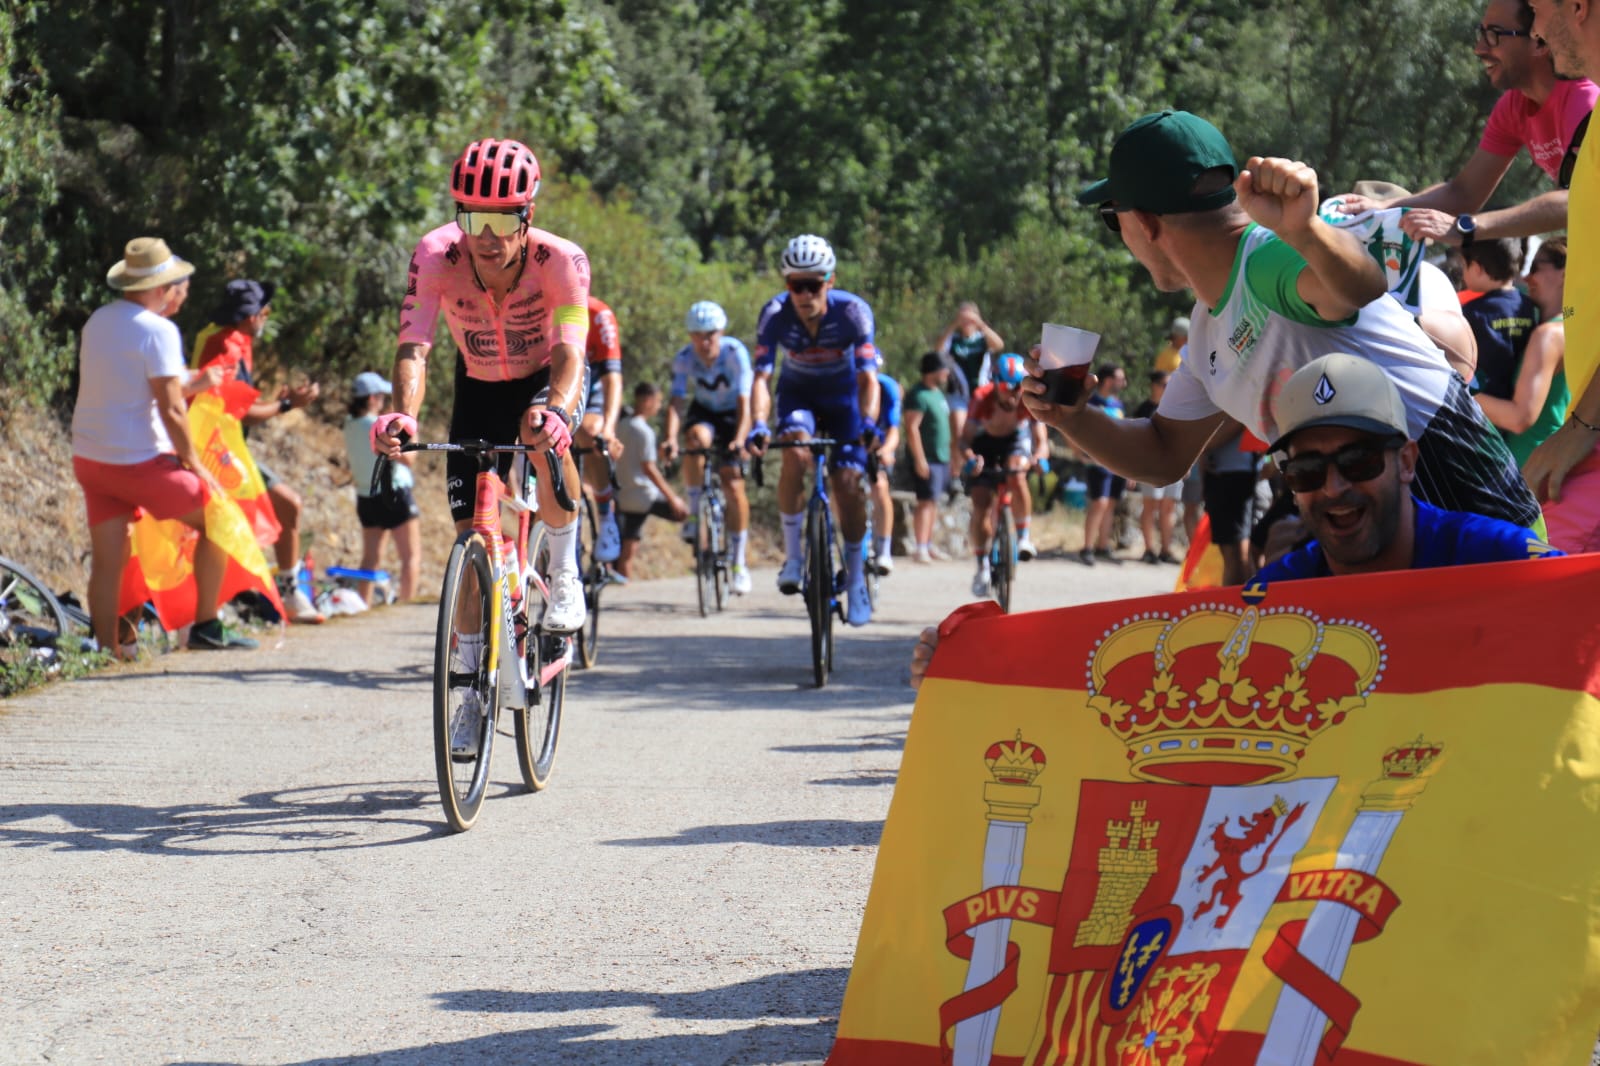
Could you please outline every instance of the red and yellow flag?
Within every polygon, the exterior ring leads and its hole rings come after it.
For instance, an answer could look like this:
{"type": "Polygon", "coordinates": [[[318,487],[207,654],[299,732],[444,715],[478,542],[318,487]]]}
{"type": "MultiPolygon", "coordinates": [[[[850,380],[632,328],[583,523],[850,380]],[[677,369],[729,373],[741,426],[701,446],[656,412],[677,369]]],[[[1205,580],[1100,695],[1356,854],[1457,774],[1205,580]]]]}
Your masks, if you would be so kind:
{"type": "Polygon", "coordinates": [[[1600,635],[1600,593],[1600,555],[1277,584],[1244,600],[1238,590],[1173,595],[1013,616],[971,607],[948,619],[910,727],[829,1066],[1201,1066],[1377,1066],[1587,1062],[1600,1028],[1600,635]]]}
{"type": "Polygon", "coordinates": [[[188,414],[191,433],[202,462],[239,505],[260,544],[266,547],[275,544],[281,534],[281,526],[272,507],[263,478],[246,445],[240,419],[260,394],[252,387],[234,379],[200,395],[192,401],[188,414]]]}

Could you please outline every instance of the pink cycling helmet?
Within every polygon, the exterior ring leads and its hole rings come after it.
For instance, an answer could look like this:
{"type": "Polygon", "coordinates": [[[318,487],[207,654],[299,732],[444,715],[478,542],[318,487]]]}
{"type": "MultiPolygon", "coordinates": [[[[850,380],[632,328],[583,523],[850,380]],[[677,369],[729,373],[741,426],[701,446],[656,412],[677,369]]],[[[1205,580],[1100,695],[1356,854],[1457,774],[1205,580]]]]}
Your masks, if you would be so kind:
{"type": "Polygon", "coordinates": [[[540,180],[540,166],[534,154],[524,144],[513,140],[496,140],[491,138],[474,142],[467,147],[453,167],[450,184],[452,195],[457,202],[469,208],[525,208],[535,200],[540,180]]]}

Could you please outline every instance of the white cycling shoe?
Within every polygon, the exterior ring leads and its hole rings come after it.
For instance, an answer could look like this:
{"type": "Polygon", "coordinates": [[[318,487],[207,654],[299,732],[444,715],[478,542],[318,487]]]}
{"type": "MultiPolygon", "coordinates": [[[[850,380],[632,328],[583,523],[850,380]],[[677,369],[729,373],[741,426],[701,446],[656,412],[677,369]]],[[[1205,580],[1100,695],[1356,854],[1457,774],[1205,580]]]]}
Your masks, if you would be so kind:
{"type": "Polygon", "coordinates": [[[469,762],[478,757],[483,711],[478,692],[470,688],[462,693],[462,702],[454,712],[451,734],[451,751],[453,760],[469,762]]]}
{"type": "Polygon", "coordinates": [[[974,576],[971,586],[971,591],[973,596],[980,599],[987,598],[991,595],[990,580],[990,573],[986,570],[979,570],[974,576]]]}
{"type": "Polygon", "coordinates": [[[850,584],[847,593],[846,621],[852,626],[864,626],[872,619],[872,604],[865,574],[850,584]]]}
{"type": "Polygon", "coordinates": [[[1018,537],[1017,548],[1019,561],[1029,561],[1036,557],[1037,550],[1028,533],[1023,533],[1018,537]]]}
{"type": "Polygon", "coordinates": [[[597,560],[606,563],[614,562],[620,555],[621,545],[620,532],[613,509],[601,517],[594,553],[597,560]]]}
{"type": "Polygon", "coordinates": [[[894,565],[892,556],[887,552],[877,556],[873,564],[876,568],[877,572],[880,576],[887,576],[893,573],[894,565]]]}
{"type": "Polygon", "coordinates": [[[787,595],[800,593],[803,579],[803,560],[799,558],[789,558],[784,561],[777,578],[777,583],[780,593],[787,595]]]}
{"type": "Polygon", "coordinates": [[[752,590],[752,580],[748,568],[736,564],[731,567],[730,576],[730,587],[733,595],[741,596],[749,594],[752,590]]]}
{"type": "Polygon", "coordinates": [[[586,621],[586,608],[581,579],[576,572],[560,571],[550,577],[550,598],[543,617],[543,627],[547,632],[568,633],[581,629],[586,621]]]}

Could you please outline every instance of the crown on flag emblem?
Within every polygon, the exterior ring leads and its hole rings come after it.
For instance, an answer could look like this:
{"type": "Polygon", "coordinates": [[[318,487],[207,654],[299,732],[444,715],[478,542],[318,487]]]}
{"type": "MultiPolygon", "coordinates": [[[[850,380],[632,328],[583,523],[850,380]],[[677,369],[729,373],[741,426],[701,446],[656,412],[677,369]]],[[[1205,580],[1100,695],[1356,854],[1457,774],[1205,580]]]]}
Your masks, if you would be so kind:
{"type": "Polygon", "coordinates": [[[1382,638],[1371,625],[1351,619],[1323,620],[1306,611],[1287,608],[1239,608],[1202,603],[1175,617],[1151,613],[1134,616],[1104,633],[1087,662],[1088,705],[1127,747],[1131,772],[1138,779],[1208,785],[1244,785],[1292,777],[1312,740],[1360,708],[1381,680],[1388,661],[1382,638]]]}
{"type": "Polygon", "coordinates": [[[985,754],[985,762],[991,774],[996,781],[1009,784],[1031,784],[1045,767],[1046,759],[1043,750],[1024,740],[1019,729],[1013,741],[1001,741],[990,745],[985,754]]]}
{"type": "Polygon", "coordinates": [[[1321,377],[1313,393],[1313,399],[1319,405],[1325,405],[1331,402],[1336,395],[1336,391],[1325,372],[1321,377]]]}

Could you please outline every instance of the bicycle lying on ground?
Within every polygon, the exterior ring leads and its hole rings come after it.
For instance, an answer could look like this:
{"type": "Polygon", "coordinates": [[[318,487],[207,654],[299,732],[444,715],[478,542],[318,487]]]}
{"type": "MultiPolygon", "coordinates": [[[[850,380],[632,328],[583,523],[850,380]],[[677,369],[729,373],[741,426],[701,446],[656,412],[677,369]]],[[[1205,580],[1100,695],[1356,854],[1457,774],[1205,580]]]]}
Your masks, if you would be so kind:
{"type": "Polygon", "coordinates": [[[0,644],[9,644],[21,641],[35,647],[54,647],[58,639],[69,632],[70,621],[66,611],[53,593],[30,571],[18,563],[0,556],[0,644]]]}
{"type": "MultiPolygon", "coordinates": [[[[534,521],[532,447],[465,441],[447,443],[403,443],[401,451],[460,452],[478,459],[473,528],[459,535],[450,552],[440,596],[433,681],[433,715],[435,762],[442,803],[451,828],[460,833],[473,827],[489,780],[490,756],[500,709],[513,711],[517,754],[523,782],[531,792],[547,786],[557,747],[568,669],[573,662],[575,638],[569,633],[546,633],[541,626],[548,597],[548,549],[543,522],[534,521]],[[497,455],[517,454],[510,491],[495,471],[497,455]],[[501,532],[501,504],[509,506],[517,515],[517,535],[509,540],[501,532]],[[458,726],[475,744],[458,744],[458,726]]],[[[577,508],[567,492],[560,460],[547,451],[556,502],[568,512],[577,508]]],[[[381,456],[373,477],[376,484],[386,461],[381,456]]]]}
{"type": "Polygon", "coordinates": [[[691,546],[694,552],[699,610],[702,617],[723,609],[730,594],[731,577],[725,500],[717,460],[727,460],[732,454],[728,448],[685,448],[680,455],[702,457],[702,474],[698,506],[693,519],[696,523],[695,539],[691,546]]]}

